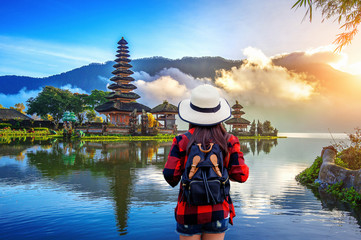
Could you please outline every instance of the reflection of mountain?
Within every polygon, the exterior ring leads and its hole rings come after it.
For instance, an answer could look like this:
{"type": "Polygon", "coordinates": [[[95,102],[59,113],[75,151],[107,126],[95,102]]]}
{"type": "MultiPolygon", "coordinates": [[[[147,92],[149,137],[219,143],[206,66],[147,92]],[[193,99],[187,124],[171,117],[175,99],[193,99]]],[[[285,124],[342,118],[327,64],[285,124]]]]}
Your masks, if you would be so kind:
{"type": "Polygon", "coordinates": [[[154,164],[156,168],[163,167],[165,161],[171,145],[171,143],[142,142],[112,142],[108,143],[96,142],[75,142],[73,143],[55,143],[51,149],[27,153],[28,161],[31,166],[35,166],[43,175],[60,184],[64,184],[73,191],[81,192],[86,196],[92,198],[103,197],[112,198],[115,203],[115,209],[118,229],[121,235],[126,233],[128,215],[130,198],[134,192],[136,177],[132,169],[139,168],[143,168],[149,164],[154,164]]]}
{"type": "Polygon", "coordinates": [[[251,152],[254,156],[256,152],[258,156],[260,152],[263,152],[267,154],[270,153],[271,149],[278,144],[277,139],[240,139],[241,150],[244,154],[245,155],[251,152]]]}

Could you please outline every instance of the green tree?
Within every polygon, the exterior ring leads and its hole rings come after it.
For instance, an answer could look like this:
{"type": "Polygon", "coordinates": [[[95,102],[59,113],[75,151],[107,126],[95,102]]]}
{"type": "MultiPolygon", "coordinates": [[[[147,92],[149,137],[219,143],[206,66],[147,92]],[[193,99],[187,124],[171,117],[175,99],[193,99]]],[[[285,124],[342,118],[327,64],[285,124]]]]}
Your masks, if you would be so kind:
{"type": "Polygon", "coordinates": [[[265,133],[269,133],[274,131],[274,127],[271,126],[271,122],[267,120],[263,123],[263,132],[265,133]]]}
{"type": "Polygon", "coordinates": [[[84,120],[85,116],[86,104],[86,100],[88,96],[89,95],[85,94],[74,93],[72,97],[72,99],[69,106],[69,111],[74,112],[77,118],[79,123],[82,124],[84,120]]]}
{"type": "Polygon", "coordinates": [[[110,93],[100,90],[92,90],[90,95],[85,98],[85,104],[87,105],[89,109],[93,109],[97,106],[102,104],[108,101],[105,97],[110,93]]]}
{"type": "Polygon", "coordinates": [[[95,120],[96,116],[97,116],[95,111],[93,110],[89,110],[87,111],[86,112],[86,116],[88,120],[88,122],[93,122],[95,120]]]}
{"type": "Polygon", "coordinates": [[[46,117],[49,113],[53,118],[57,129],[59,124],[59,123],[65,111],[69,111],[70,109],[71,102],[73,99],[73,94],[68,90],[63,90],[51,86],[47,86],[36,96],[38,97],[28,99],[27,102],[28,109],[27,113],[31,115],[32,114],[36,114],[42,117],[46,117]]]}
{"type": "Polygon", "coordinates": [[[256,131],[256,124],[254,119],[253,121],[250,128],[249,132],[253,135],[255,135],[256,131]]]}
{"type": "Polygon", "coordinates": [[[291,8],[300,7],[308,7],[305,17],[308,13],[311,22],[312,21],[313,7],[322,9],[323,20],[333,18],[337,19],[338,23],[343,25],[339,28],[344,29],[342,33],[338,34],[336,39],[334,42],[337,46],[336,51],[340,51],[345,46],[351,43],[352,40],[358,31],[358,27],[361,22],[361,1],[357,0],[299,0],[291,8]]]}

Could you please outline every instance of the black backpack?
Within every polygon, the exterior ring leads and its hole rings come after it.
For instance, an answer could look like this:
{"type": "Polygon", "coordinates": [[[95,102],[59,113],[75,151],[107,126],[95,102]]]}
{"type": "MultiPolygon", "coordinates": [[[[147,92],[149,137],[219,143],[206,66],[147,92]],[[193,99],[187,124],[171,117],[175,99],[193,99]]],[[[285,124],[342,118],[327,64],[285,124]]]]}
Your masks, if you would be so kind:
{"type": "Polygon", "coordinates": [[[223,202],[229,194],[230,186],[228,172],[226,168],[223,164],[223,154],[219,145],[217,144],[211,143],[209,149],[205,150],[202,148],[201,144],[194,144],[191,147],[185,167],[185,170],[183,174],[181,183],[183,188],[182,201],[186,201],[188,204],[197,206],[200,205],[214,205],[223,202]]]}

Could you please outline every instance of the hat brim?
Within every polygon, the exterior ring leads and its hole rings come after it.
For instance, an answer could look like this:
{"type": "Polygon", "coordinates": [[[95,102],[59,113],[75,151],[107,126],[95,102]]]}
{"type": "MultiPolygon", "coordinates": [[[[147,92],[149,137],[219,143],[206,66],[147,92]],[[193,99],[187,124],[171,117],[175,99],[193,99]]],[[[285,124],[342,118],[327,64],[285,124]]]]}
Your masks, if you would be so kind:
{"type": "Polygon", "coordinates": [[[195,110],[191,108],[190,103],[190,99],[186,99],[180,102],[178,108],[178,112],[179,116],[183,121],[197,125],[206,126],[208,126],[215,125],[224,121],[231,117],[231,109],[228,103],[225,99],[221,98],[220,99],[220,108],[218,111],[209,113],[200,112],[195,110]]]}

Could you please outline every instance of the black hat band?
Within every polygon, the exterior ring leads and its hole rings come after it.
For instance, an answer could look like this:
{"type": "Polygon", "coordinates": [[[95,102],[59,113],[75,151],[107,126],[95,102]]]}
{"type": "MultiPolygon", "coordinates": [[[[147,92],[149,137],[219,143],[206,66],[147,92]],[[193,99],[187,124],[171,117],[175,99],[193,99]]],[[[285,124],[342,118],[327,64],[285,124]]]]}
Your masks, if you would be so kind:
{"type": "Polygon", "coordinates": [[[219,103],[216,107],[212,108],[201,108],[196,106],[191,103],[190,102],[190,106],[193,110],[204,113],[209,113],[216,112],[221,108],[221,104],[219,103]]]}

